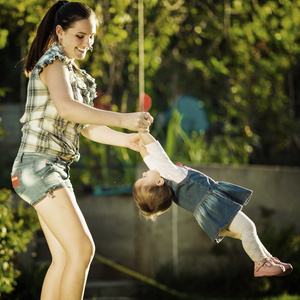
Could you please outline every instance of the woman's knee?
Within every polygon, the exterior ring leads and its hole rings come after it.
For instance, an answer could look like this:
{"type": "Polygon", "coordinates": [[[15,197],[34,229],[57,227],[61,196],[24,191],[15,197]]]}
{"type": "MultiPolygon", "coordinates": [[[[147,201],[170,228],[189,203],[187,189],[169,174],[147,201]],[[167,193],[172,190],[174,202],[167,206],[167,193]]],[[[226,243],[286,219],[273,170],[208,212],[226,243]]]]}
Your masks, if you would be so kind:
{"type": "Polygon", "coordinates": [[[90,237],[88,242],[86,243],[88,243],[87,256],[88,257],[90,258],[90,262],[92,260],[95,254],[95,244],[92,238],[93,237],[90,237]]]}
{"type": "Polygon", "coordinates": [[[88,265],[92,260],[94,256],[95,252],[95,245],[93,240],[92,237],[88,236],[86,236],[80,240],[80,244],[73,248],[72,254],[71,254],[75,259],[79,259],[84,263],[88,265]]]}

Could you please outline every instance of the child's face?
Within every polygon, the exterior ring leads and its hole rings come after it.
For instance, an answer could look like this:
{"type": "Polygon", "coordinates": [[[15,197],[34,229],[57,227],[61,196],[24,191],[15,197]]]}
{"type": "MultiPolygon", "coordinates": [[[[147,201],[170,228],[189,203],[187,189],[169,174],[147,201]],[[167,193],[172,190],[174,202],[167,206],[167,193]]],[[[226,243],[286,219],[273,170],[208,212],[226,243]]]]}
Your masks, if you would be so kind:
{"type": "Polygon", "coordinates": [[[139,180],[138,178],[138,183],[140,184],[149,186],[150,185],[161,185],[161,182],[164,182],[163,178],[161,177],[159,172],[155,170],[148,170],[148,171],[143,173],[142,177],[139,180]]]}

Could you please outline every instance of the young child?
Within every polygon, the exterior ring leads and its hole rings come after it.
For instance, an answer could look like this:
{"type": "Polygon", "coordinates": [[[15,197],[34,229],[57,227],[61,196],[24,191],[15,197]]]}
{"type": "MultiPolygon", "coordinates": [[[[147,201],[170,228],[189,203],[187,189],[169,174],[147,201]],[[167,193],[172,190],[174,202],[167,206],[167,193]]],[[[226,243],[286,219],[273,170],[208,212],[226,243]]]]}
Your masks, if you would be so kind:
{"type": "Polygon", "coordinates": [[[143,173],[143,176],[134,183],[133,190],[133,197],[142,215],[147,219],[155,220],[157,216],[167,211],[170,207],[173,201],[178,205],[187,210],[193,213],[197,221],[213,242],[220,243],[225,236],[240,239],[245,251],[254,263],[254,277],[271,276],[281,276],[290,274],[293,269],[291,264],[282,262],[277,258],[272,256],[266,249],[258,237],[255,224],[241,211],[244,205],[248,203],[252,194],[251,190],[226,182],[217,182],[199,171],[186,167],[176,165],[172,163],[160,144],[153,136],[148,133],[140,133],[141,140],[140,147],[140,152],[146,164],[150,170],[143,173]]]}

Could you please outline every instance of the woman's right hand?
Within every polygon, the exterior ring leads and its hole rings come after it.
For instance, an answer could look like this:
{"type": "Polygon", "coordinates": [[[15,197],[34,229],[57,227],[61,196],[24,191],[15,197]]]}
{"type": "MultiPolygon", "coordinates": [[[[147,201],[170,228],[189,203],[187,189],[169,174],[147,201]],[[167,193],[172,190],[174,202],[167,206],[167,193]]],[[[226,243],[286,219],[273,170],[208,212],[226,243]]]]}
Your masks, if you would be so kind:
{"type": "Polygon", "coordinates": [[[145,133],[149,132],[149,128],[153,121],[153,117],[147,112],[137,112],[135,113],[127,113],[123,115],[123,123],[122,127],[133,131],[137,131],[145,133]]]}

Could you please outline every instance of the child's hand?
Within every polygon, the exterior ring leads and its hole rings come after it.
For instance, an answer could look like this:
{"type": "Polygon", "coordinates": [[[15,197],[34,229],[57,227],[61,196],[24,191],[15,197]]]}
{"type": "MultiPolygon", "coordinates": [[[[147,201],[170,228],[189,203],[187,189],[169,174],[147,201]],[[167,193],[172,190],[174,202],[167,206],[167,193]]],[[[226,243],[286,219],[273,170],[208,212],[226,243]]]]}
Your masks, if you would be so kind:
{"type": "MultiPolygon", "coordinates": [[[[140,138],[139,140],[139,147],[145,147],[144,141],[140,138]]],[[[140,137],[140,135],[138,136],[140,137]]]]}
{"type": "Polygon", "coordinates": [[[156,141],[156,139],[149,133],[145,133],[140,131],[139,133],[141,138],[141,139],[145,145],[147,145],[156,141]]]}
{"type": "Polygon", "coordinates": [[[149,155],[148,150],[147,152],[146,146],[143,140],[141,139],[143,138],[140,138],[139,145],[139,151],[140,153],[143,158],[148,155],[149,155]]]}

